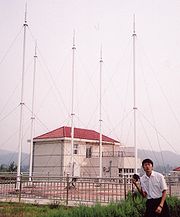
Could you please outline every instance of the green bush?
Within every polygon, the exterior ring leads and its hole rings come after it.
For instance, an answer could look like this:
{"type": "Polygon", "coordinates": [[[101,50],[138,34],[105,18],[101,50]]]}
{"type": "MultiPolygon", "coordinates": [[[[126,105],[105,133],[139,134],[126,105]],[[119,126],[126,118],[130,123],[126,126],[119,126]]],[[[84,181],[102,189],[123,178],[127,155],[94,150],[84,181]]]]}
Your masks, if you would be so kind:
{"type": "Polygon", "coordinates": [[[176,197],[169,197],[168,196],[167,201],[169,207],[170,213],[172,217],[180,217],[180,199],[179,199],[176,197]]]}

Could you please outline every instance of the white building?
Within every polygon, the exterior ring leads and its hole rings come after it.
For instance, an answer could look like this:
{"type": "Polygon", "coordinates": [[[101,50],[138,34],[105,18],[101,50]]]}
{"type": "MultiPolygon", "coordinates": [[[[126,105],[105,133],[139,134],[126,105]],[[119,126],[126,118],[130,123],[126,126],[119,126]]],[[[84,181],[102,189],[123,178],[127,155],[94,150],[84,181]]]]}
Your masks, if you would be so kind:
{"type": "MultiPolygon", "coordinates": [[[[71,162],[71,128],[64,126],[62,127],[47,133],[39,136],[33,139],[33,174],[54,176],[64,176],[70,172],[71,162]]],[[[99,177],[99,133],[93,130],[74,128],[74,157],[73,170],[74,176],[87,177],[99,177]]],[[[104,135],[102,137],[102,173],[103,177],[117,177],[125,175],[128,177],[134,173],[135,158],[134,157],[134,148],[123,148],[121,144],[117,141],[104,135]]],[[[140,161],[138,161],[138,165],[140,165],[140,161]]]]}
{"type": "Polygon", "coordinates": [[[179,182],[180,180],[180,167],[176,167],[178,168],[172,169],[174,170],[170,172],[170,174],[173,178],[174,183],[175,182],[179,182]]]}

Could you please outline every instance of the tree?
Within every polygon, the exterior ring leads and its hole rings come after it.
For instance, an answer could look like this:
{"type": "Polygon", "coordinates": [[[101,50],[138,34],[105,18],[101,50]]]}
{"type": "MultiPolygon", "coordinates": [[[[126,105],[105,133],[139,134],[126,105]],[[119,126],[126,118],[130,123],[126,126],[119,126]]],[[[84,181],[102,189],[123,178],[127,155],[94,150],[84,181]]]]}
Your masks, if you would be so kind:
{"type": "Polygon", "coordinates": [[[17,166],[14,161],[10,163],[8,168],[8,172],[16,172],[17,170],[17,166]]]}
{"type": "Polygon", "coordinates": [[[0,167],[0,172],[6,172],[7,170],[7,166],[5,164],[1,164],[0,167]]]}

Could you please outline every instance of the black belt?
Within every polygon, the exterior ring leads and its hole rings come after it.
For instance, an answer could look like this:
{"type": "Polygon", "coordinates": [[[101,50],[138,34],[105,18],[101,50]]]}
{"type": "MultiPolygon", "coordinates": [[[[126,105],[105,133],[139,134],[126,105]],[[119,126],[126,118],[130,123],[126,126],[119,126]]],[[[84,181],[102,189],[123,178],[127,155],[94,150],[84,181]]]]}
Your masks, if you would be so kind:
{"type": "Polygon", "coordinates": [[[146,200],[150,201],[153,200],[151,201],[155,200],[158,200],[162,198],[163,197],[158,197],[160,198],[151,198],[146,200]]]}

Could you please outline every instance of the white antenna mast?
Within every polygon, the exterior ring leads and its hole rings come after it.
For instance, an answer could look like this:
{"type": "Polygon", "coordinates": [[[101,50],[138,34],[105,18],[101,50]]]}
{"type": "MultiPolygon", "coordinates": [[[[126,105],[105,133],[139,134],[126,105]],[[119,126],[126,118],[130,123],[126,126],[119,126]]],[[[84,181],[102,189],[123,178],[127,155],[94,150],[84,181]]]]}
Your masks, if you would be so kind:
{"type": "Polygon", "coordinates": [[[35,45],[34,65],[33,76],[33,85],[32,100],[32,104],[31,119],[31,124],[30,139],[30,158],[29,173],[29,181],[32,181],[32,167],[33,151],[33,139],[34,133],[33,135],[34,127],[34,121],[35,117],[34,114],[34,106],[35,86],[36,71],[36,67],[37,53],[37,42],[35,45]]]}
{"type": "Polygon", "coordinates": [[[74,80],[75,64],[75,49],[76,51],[75,42],[75,30],[73,33],[73,43],[72,52],[73,50],[72,55],[72,100],[71,117],[71,176],[74,176],[74,114],[75,116],[74,109],[74,80]]]}
{"type": "Polygon", "coordinates": [[[100,56],[100,62],[99,60],[100,64],[100,88],[99,103],[99,129],[100,133],[99,144],[100,142],[99,149],[100,160],[99,163],[100,161],[99,168],[99,178],[102,178],[102,66],[103,62],[102,57],[102,47],[101,45],[100,56]]]}
{"type": "Polygon", "coordinates": [[[136,139],[137,141],[136,134],[136,109],[137,111],[136,102],[136,66],[135,62],[136,58],[135,53],[136,55],[135,50],[136,35],[135,28],[135,14],[133,17],[133,35],[132,33],[133,41],[133,85],[134,101],[133,99],[134,103],[133,107],[134,115],[134,139],[135,155],[135,173],[137,173],[137,143],[136,139]]]}
{"type": "Polygon", "coordinates": [[[24,28],[23,48],[23,56],[22,71],[22,75],[21,90],[21,94],[20,111],[20,116],[19,133],[18,150],[18,157],[17,174],[17,184],[16,188],[19,189],[20,185],[21,166],[21,161],[22,149],[23,131],[23,116],[24,98],[24,79],[25,67],[25,63],[26,45],[26,29],[28,25],[27,22],[27,3],[26,1],[25,10],[25,15],[24,28]]]}

